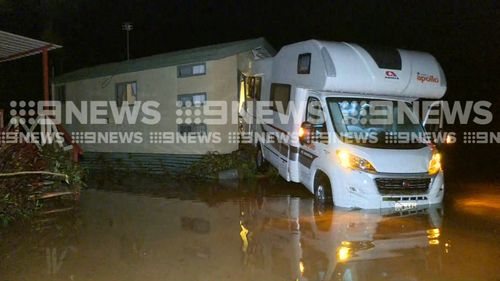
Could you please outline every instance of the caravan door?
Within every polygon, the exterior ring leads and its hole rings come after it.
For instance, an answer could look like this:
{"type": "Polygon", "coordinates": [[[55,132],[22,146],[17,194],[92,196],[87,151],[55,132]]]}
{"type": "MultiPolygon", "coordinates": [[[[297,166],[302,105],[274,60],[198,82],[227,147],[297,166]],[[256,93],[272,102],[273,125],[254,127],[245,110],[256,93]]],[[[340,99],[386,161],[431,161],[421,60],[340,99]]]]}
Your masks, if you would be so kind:
{"type": "Polygon", "coordinates": [[[308,122],[312,124],[311,137],[311,143],[306,143],[301,145],[299,151],[299,166],[301,182],[313,193],[314,185],[311,173],[312,171],[312,164],[315,159],[323,154],[327,153],[328,133],[324,111],[320,99],[314,96],[310,96],[307,101],[306,112],[303,121],[308,122]]]}

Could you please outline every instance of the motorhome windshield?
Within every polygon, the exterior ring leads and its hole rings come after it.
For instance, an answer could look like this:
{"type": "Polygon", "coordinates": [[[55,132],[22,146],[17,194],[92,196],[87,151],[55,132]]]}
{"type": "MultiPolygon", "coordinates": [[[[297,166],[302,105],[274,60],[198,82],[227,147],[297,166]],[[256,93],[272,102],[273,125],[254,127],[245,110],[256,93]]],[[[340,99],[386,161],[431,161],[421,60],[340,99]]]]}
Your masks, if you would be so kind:
{"type": "Polygon", "coordinates": [[[326,99],[334,127],[337,134],[342,141],[358,145],[380,148],[397,149],[413,149],[425,147],[426,143],[425,131],[413,111],[412,103],[394,101],[370,99],[348,98],[328,98],[326,99]]]}

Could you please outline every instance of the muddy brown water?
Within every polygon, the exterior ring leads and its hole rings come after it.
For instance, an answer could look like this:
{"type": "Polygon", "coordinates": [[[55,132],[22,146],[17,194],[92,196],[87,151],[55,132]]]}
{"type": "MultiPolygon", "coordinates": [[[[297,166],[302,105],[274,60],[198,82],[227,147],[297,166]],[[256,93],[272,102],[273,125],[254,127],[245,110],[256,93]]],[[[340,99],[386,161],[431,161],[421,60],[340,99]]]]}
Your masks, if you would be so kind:
{"type": "Polygon", "coordinates": [[[26,225],[14,227],[3,233],[0,244],[0,280],[264,280],[500,280],[500,198],[497,185],[484,183],[448,184],[445,202],[440,205],[404,211],[388,210],[366,211],[316,207],[312,198],[300,185],[286,183],[279,179],[237,184],[170,182],[161,179],[142,177],[121,177],[118,182],[103,181],[90,183],[88,189],[83,192],[79,206],[71,211],[66,210],[41,215],[26,225]]]}

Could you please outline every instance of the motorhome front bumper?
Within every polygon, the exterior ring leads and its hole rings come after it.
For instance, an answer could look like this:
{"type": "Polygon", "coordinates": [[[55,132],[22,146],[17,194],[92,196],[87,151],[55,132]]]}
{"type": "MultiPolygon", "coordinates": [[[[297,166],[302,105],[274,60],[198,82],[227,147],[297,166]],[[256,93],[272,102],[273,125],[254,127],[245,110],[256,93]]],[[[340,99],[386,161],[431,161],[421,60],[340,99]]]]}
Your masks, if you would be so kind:
{"type": "Polygon", "coordinates": [[[334,189],[338,186],[342,191],[337,193],[339,197],[335,197],[335,205],[343,207],[350,207],[368,209],[391,208],[409,208],[426,205],[440,203],[444,194],[444,179],[442,171],[435,175],[431,176],[426,173],[415,173],[411,174],[401,173],[378,173],[374,174],[356,171],[350,171],[340,177],[342,180],[337,181],[337,185],[334,184],[334,189]]]}

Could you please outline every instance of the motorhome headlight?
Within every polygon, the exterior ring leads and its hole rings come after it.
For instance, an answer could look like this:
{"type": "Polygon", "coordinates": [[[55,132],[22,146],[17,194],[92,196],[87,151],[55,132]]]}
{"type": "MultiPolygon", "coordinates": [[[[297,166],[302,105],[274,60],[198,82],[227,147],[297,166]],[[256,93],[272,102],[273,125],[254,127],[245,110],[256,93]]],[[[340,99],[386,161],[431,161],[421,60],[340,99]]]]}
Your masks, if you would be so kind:
{"type": "Polygon", "coordinates": [[[441,163],[441,154],[437,152],[434,152],[431,159],[429,163],[428,171],[429,175],[433,175],[438,173],[442,168],[441,163]]]}
{"type": "Polygon", "coordinates": [[[339,162],[342,167],[351,169],[364,171],[372,173],[376,173],[376,169],[374,167],[369,161],[365,159],[352,154],[352,153],[346,150],[337,150],[337,157],[339,162]]]}

